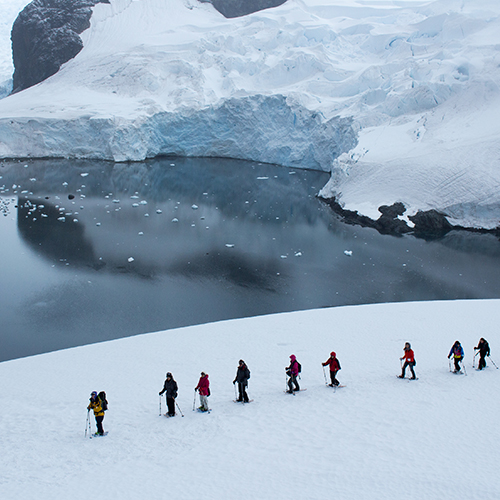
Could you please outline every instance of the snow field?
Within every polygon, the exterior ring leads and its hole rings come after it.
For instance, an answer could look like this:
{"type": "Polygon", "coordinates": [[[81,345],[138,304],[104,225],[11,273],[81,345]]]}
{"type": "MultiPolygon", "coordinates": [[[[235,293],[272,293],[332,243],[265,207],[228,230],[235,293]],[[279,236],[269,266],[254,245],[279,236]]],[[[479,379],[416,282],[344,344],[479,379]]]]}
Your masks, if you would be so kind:
{"type": "Polygon", "coordinates": [[[8,498],[69,498],[79,499],[105,489],[107,498],[203,498],[284,499],[292,497],[314,499],[333,495],[343,499],[412,499],[499,498],[500,484],[496,470],[499,441],[498,421],[500,374],[491,364],[482,373],[471,369],[473,349],[481,335],[490,342],[494,361],[498,344],[499,300],[374,305],[325,309],[222,322],[145,335],[0,363],[4,389],[0,396],[4,413],[0,426],[2,489],[8,498]],[[90,440],[84,438],[86,407],[91,390],[106,390],[110,407],[103,422],[109,436],[90,440]],[[167,370],[172,372],[179,385],[178,402],[186,417],[170,419],[158,416],[158,396],[167,370]],[[249,395],[256,400],[249,405],[235,404],[232,383],[239,358],[245,359],[250,369],[249,395]],[[194,388],[203,369],[211,379],[210,415],[192,412],[194,388]],[[301,386],[308,389],[294,396],[285,394],[285,368],[293,352],[302,364],[301,386]],[[418,381],[398,380],[399,361],[405,341],[411,341],[416,356],[418,381]],[[342,365],[338,378],[346,387],[336,391],[325,386],[321,363],[335,349],[342,365]],[[450,374],[446,356],[456,338],[464,345],[467,376],[450,374]]]}

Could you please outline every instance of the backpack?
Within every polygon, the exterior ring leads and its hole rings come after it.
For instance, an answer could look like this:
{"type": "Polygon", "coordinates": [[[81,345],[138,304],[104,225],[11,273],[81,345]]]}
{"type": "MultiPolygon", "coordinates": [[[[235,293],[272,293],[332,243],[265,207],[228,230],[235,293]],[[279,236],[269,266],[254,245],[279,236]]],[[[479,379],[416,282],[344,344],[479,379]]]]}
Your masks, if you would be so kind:
{"type": "Polygon", "coordinates": [[[108,407],[108,403],[106,399],[106,393],[103,391],[102,391],[98,394],[98,398],[101,405],[103,411],[107,411],[108,407]]]}
{"type": "Polygon", "coordinates": [[[301,364],[297,361],[296,361],[298,369],[298,373],[301,373],[301,364]]]}

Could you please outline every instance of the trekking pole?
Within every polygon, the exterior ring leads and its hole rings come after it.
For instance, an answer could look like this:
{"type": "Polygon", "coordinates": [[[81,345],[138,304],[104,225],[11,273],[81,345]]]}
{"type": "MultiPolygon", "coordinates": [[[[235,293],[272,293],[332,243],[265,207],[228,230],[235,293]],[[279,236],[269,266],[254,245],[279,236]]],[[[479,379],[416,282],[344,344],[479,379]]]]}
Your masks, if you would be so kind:
{"type": "Polygon", "coordinates": [[[233,384],[234,388],[235,396],[236,401],[238,399],[237,395],[236,384],[233,384]]]}
{"type": "Polygon", "coordinates": [[[196,395],[196,388],[194,391],[193,409],[193,411],[195,411],[196,395]]]}
{"type": "Polygon", "coordinates": [[[451,364],[451,360],[449,357],[449,371],[452,372],[451,364]]]}
{"type": "Polygon", "coordinates": [[[499,368],[490,356],[489,359],[496,368],[496,369],[500,369],[499,368]]]}
{"type": "Polygon", "coordinates": [[[161,402],[162,398],[160,394],[159,399],[159,416],[161,416],[161,402]]]}
{"type": "Polygon", "coordinates": [[[88,424],[89,420],[89,414],[90,410],[88,410],[87,413],[85,428],[85,437],[87,437],[88,424]]]}
{"type": "Polygon", "coordinates": [[[472,367],[475,368],[475,359],[477,355],[479,352],[476,352],[474,356],[473,361],[472,367]]]}
{"type": "Polygon", "coordinates": [[[462,360],[461,362],[462,366],[465,376],[467,376],[467,374],[464,361],[462,360]]]}
{"type": "Polygon", "coordinates": [[[184,417],[184,415],[179,406],[177,402],[176,401],[176,405],[181,415],[181,417],[184,417]]]}
{"type": "MultiPolygon", "coordinates": [[[[90,410],[88,410],[87,417],[88,425],[88,429],[89,437],[91,440],[92,436],[91,422],[90,415],[90,410]]],[[[87,432],[86,432],[85,437],[87,434],[87,432]]],[[[87,431],[87,428],[86,430],[87,431]]]]}
{"type": "Polygon", "coordinates": [[[327,379],[325,371],[325,367],[323,366],[322,365],[325,382],[325,385],[328,385],[327,379]]]}

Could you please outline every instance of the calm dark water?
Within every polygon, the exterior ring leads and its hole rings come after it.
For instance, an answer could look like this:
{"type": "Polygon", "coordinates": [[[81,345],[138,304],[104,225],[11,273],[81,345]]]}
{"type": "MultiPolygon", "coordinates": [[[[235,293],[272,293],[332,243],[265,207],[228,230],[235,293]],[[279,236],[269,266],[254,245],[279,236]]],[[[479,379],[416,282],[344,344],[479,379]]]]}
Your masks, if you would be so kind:
{"type": "Polygon", "coordinates": [[[492,236],[452,232],[441,240],[428,242],[409,236],[398,238],[380,235],[373,230],[345,225],[314,196],[329,178],[326,174],[232,160],[168,158],[133,164],[57,160],[0,163],[0,322],[0,361],[58,349],[147,332],[225,319],[320,307],[398,301],[500,297],[500,242],[492,236]]]}

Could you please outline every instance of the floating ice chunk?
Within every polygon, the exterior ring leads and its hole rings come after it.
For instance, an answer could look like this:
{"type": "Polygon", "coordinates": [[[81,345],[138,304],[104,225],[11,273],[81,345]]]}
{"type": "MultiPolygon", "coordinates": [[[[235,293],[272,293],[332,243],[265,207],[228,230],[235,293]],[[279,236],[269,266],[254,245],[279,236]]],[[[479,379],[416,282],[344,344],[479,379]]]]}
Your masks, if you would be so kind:
{"type": "Polygon", "coordinates": [[[300,252],[297,252],[295,253],[295,257],[298,257],[302,256],[302,252],[298,251],[300,252]]]}
{"type": "Polygon", "coordinates": [[[142,235],[140,236],[144,235],[144,232],[141,231],[137,234],[140,235],[142,235]]]}
{"type": "Polygon", "coordinates": [[[32,182],[36,182],[37,179],[35,178],[30,178],[31,183],[32,182]]]}
{"type": "Polygon", "coordinates": [[[170,166],[173,167],[175,166],[175,163],[171,163],[170,166]]]}
{"type": "Polygon", "coordinates": [[[285,259],[289,256],[285,255],[281,255],[281,257],[280,255],[281,259],[285,259]]]}
{"type": "Polygon", "coordinates": [[[161,209],[157,209],[156,212],[157,214],[161,214],[162,212],[162,210],[161,209]]]}
{"type": "Polygon", "coordinates": [[[89,173],[81,173],[81,175],[80,173],[81,177],[85,177],[89,175],[89,173]]]}
{"type": "Polygon", "coordinates": [[[265,176],[261,177],[257,177],[257,180],[267,180],[270,178],[268,177],[265,176]]]}
{"type": "Polygon", "coordinates": [[[144,215],[145,217],[149,217],[149,213],[145,213],[144,215]]]}
{"type": "Polygon", "coordinates": [[[134,203],[133,202],[132,207],[139,207],[139,204],[138,203],[134,203]]]}
{"type": "Polygon", "coordinates": [[[139,199],[139,196],[135,195],[133,195],[129,198],[134,199],[139,199]]]}
{"type": "Polygon", "coordinates": [[[46,214],[41,214],[42,219],[43,218],[47,218],[49,216],[46,214]]]}
{"type": "Polygon", "coordinates": [[[353,254],[352,250],[344,250],[344,254],[347,256],[352,256],[352,252],[353,254]]]}
{"type": "Polygon", "coordinates": [[[140,204],[143,205],[147,205],[147,201],[145,200],[141,200],[140,204]]]}
{"type": "Polygon", "coordinates": [[[79,222],[78,219],[74,218],[76,219],[73,219],[74,224],[75,223],[78,223],[79,222]]]}
{"type": "Polygon", "coordinates": [[[60,217],[56,220],[63,222],[65,222],[66,218],[64,217],[60,217]]]}
{"type": "Polygon", "coordinates": [[[178,222],[180,221],[176,218],[173,218],[171,222],[178,222]]]}
{"type": "Polygon", "coordinates": [[[101,224],[99,221],[97,224],[96,222],[96,226],[101,226],[101,224]]]}
{"type": "Polygon", "coordinates": [[[234,244],[230,244],[228,243],[224,245],[228,248],[234,248],[235,245],[234,244]]]}
{"type": "Polygon", "coordinates": [[[191,208],[194,210],[198,209],[199,207],[197,205],[193,204],[191,208]]]}
{"type": "Polygon", "coordinates": [[[112,202],[115,203],[120,203],[120,200],[118,199],[113,199],[112,202]]]}
{"type": "Polygon", "coordinates": [[[130,257],[127,259],[129,263],[133,262],[135,259],[132,257],[130,257]]]}

